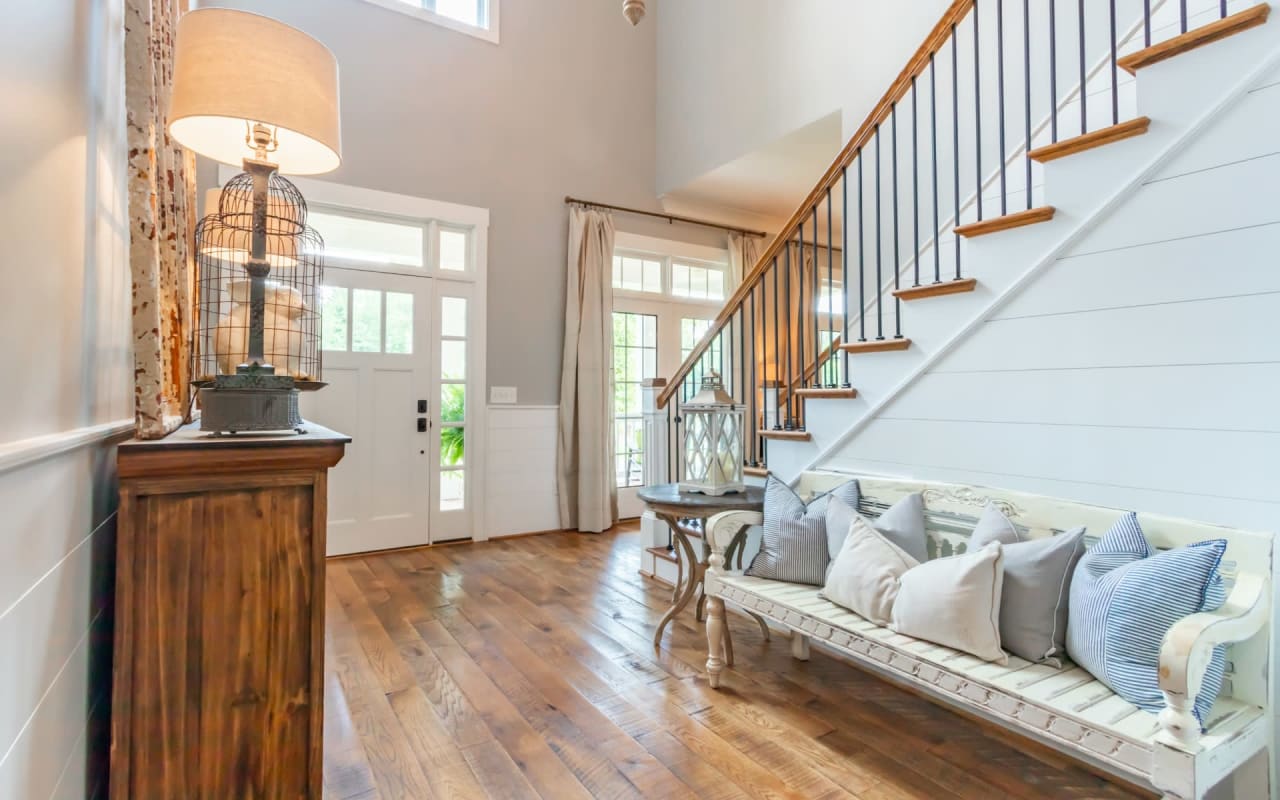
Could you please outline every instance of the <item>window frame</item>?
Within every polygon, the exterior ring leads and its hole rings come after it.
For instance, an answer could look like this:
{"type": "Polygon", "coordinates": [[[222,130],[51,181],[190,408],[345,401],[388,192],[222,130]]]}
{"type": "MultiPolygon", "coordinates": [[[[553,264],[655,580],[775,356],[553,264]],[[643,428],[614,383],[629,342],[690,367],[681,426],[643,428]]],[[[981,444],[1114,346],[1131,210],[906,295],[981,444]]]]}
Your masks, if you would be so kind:
{"type": "Polygon", "coordinates": [[[415,6],[401,0],[361,0],[364,2],[417,19],[494,44],[500,44],[499,24],[501,0],[477,0],[479,15],[483,20],[483,26],[473,26],[434,11],[435,0],[420,0],[421,5],[415,6]],[[427,8],[426,3],[430,3],[433,7],[427,8]]]}

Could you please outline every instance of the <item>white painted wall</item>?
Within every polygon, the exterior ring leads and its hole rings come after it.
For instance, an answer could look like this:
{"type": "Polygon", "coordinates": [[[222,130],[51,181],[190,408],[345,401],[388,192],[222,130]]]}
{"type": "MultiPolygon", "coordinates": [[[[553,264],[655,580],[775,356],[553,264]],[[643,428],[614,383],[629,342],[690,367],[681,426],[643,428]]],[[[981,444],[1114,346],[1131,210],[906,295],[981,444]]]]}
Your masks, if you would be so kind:
{"type": "MultiPolygon", "coordinates": [[[[496,45],[360,0],[212,0],[201,4],[232,6],[274,17],[316,36],[334,51],[340,66],[344,162],[338,171],[322,177],[341,183],[486,208],[491,210],[489,258],[488,379],[491,385],[517,387],[520,404],[558,403],[566,260],[567,217],[564,195],[660,211],[654,189],[655,111],[655,26],[652,17],[634,29],[621,15],[621,4],[596,0],[501,0],[501,42],[496,45]]],[[[641,233],[669,230],[665,223],[618,215],[618,228],[641,233]]],[[[671,234],[703,242],[708,236],[723,242],[723,234],[676,225],[671,234]]]]}
{"type": "Polygon", "coordinates": [[[1279,72],[1261,84],[1017,298],[1004,307],[826,461],[825,466],[864,472],[998,486],[1260,530],[1274,530],[1280,505],[1280,422],[1273,411],[1280,382],[1280,275],[1274,267],[1280,246],[1280,206],[1274,200],[1280,172],[1280,79],[1279,72]]]}
{"type": "Polygon", "coordinates": [[[124,139],[121,0],[49,0],[12,5],[0,30],[0,94],[10,110],[0,120],[0,237],[6,244],[0,275],[7,289],[0,297],[0,372],[6,376],[0,398],[0,696],[0,798],[87,798],[105,793],[106,718],[110,684],[110,624],[115,518],[114,439],[131,428],[132,401],[124,139]]]}
{"type": "Polygon", "coordinates": [[[485,470],[487,491],[484,503],[484,524],[489,538],[560,529],[556,479],[558,406],[519,406],[491,404],[488,408],[488,444],[485,470]]]}

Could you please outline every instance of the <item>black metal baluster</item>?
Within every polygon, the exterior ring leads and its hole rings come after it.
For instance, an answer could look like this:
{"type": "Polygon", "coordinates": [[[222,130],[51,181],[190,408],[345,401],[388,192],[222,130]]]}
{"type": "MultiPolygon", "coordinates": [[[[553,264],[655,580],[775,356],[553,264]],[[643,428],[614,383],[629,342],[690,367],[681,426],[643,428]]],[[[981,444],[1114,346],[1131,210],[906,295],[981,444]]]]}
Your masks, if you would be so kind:
{"type": "Polygon", "coordinates": [[[1003,11],[1003,0],[996,0],[997,14],[996,30],[997,70],[997,88],[998,92],[997,103],[999,132],[998,139],[998,156],[1001,216],[1007,215],[1007,197],[1006,174],[1007,159],[1006,138],[1005,103],[1004,68],[1003,11]]]}
{"type": "Polygon", "coordinates": [[[811,384],[815,388],[820,387],[821,383],[819,371],[821,355],[819,329],[818,299],[820,295],[819,284],[819,255],[818,250],[819,244],[817,203],[815,203],[811,211],[813,222],[812,257],[812,291],[811,296],[806,302],[802,295],[802,300],[807,306],[813,322],[813,344],[814,368],[811,384]]]}
{"type": "MultiPolygon", "coordinates": [[[[976,217],[979,221],[983,219],[983,196],[982,147],[981,120],[982,116],[981,103],[980,48],[979,3],[975,2],[973,9],[974,49],[975,129],[975,148],[976,162],[975,177],[977,189],[976,194],[976,217]]],[[[960,225],[958,215],[955,224],[960,225]]]]}
{"type": "Polygon", "coordinates": [[[913,185],[912,189],[913,203],[913,237],[914,247],[912,255],[913,265],[913,286],[919,287],[919,251],[920,247],[919,226],[919,195],[918,158],[918,121],[917,78],[913,76],[911,82],[912,140],[912,169],[913,185]]]}
{"type": "MultiPolygon", "coordinates": [[[[959,99],[958,54],[958,42],[956,34],[956,27],[953,23],[951,27],[952,61],[953,78],[952,82],[953,102],[953,188],[954,202],[953,239],[955,262],[955,277],[958,281],[961,276],[961,244],[960,237],[954,234],[954,229],[960,225],[961,205],[960,200],[960,126],[958,108],[959,99]]],[[[979,203],[981,193],[979,184],[979,203]]]]}
{"type": "Polygon", "coordinates": [[[1056,143],[1058,139],[1057,108],[1057,76],[1056,53],[1056,0],[1049,0],[1049,52],[1051,143],[1056,143]]]}
{"type": "Polygon", "coordinates": [[[859,150],[857,154],[858,174],[858,190],[857,194],[858,204],[857,218],[858,226],[858,243],[859,263],[858,276],[859,284],[858,291],[859,301],[858,314],[860,327],[859,342],[866,342],[865,266],[864,203],[863,152],[859,150]]]}
{"type": "Polygon", "coordinates": [[[878,125],[875,125],[875,140],[876,144],[875,197],[876,218],[875,223],[876,245],[876,280],[875,284],[877,319],[877,340],[883,340],[883,293],[882,270],[882,245],[881,170],[881,150],[878,125]]]}
{"type": "Polygon", "coordinates": [[[1086,53],[1086,33],[1084,12],[1085,8],[1085,0],[1078,1],[1079,51],[1079,91],[1081,126],[1081,135],[1088,132],[1087,120],[1086,53]]]}
{"type": "Polygon", "coordinates": [[[1150,0],[1144,0],[1143,5],[1143,19],[1144,41],[1144,47],[1150,47],[1152,42],[1151,35],[1151,5],[1150,0]]]}
{"type": "MultiPolygon", "coordinates": [[[[756,295],[761,283],[757,282],[752,287],[749,294],[750,306],[750,340],[751,344],[749,350],[744,350],[749,356],[750,394],[743,397],[749,397],[747,411],[751,416],[750,431],[750,438],[747,445],[751,458],[749,462],[751,466],[758,466],[757,436],[759,404],[757,394],[757,382],[756,367],[758,359],[758,341],[756,335],[756,318],[757,310],[756,295]]],[[[744,374],[748,371],[744,369],[744,374]]]]}
{"type": "Polygon", "coordinates": [[[804,260],[804,220],[798,224],[797,262],[796,267],[798,283],[796,308],[797,312],[797,323],[795,328],[797,335],[797,372],[798,380],[788,385],[789,395],[797,390],[805,387],[805,336],[807,327],[806,323],[805,282],[806,278],[804,260]]]}
{"type": "MultiPolygon", "coordinates": [[[[847,165],[842,168],[842,303],[843,310],[840,338],[842,345],[849,334],[848,307],[849,299],[848,276],[848,260],[849,256],[848,233],[849,226],[848,213],[848,173],[847,165]]],[[[841,369],[842,383],[845,388],[849,388],[848,352],[841,350],[841,369]]]]}
{"type": "MultiPolygon", "coordinates": [[[[898,157],[896,103],[891,105],[890,117],[891,125],[891,141],[892,157],[891,162],[892,184],[893,239],[893,282],[895,292],[900,288],[900,249],[898,157]]],[[[895,327],[895,338],[901,338],[901,301],[895,294],[894,299],[895,327]]]]}
{"type": "Polygon", "coordinates": [[[1225,18],[1228,13],[1228,0],[1220,0],[1220,18],[1225,18]]]}
{"type": "MultiPolygon", "coordinates": [[[[794,425],[794,397],[790,387],[794,386],[792,356],[793,344],[791,339],[794,331],[791,322],[791,294],[790,290],[791,256],[790,242],[788,241],[784,259],[785,271],[783,275],[785,300],[784,307],[784,326],[786,330],[787,344],[786,352],[787,368],[785,372],[786,378],[777,388],[780,393],[785,387],[787,391],[787,399],[786,408],[787,418],[784,424],[784,428],[790,430],[794,425]]],[[[802,268],[799,275],[803,276],[802,268]]]]}
{"type": "Polygon", "coordinates": [[[1118,75],[1117,56],[1118,39],[1115,0],[1111,0],[1109,5],[1110,13],[1109,19],[1110,41],[1110,68],[1112,103],[1112,115],[1113,125],[1119,123],[1118,75]]]}
{"type": "Polygon", "coordinates": [[[779,318],[779,281],[778,260],[776,255],[773,260],[772,270],[774,279],[773,294],[773,327],[775,348],[773,369],[775,389],[775,416],[773,430],[781,430],[781,419],[782,415],[781,402],[781,394],[776,390],[780,382],[780,371],[782,355],[780,347],[779,318]]]}
{"type": "Polygon", "coordinates": [[[1032,162],[1029,154],[1032,148],[1031,135],[1031,72],[1030,49],[1030,13],[1029,0],[1023,0],[1024,12],[1024,63],[1025,117],[1025,153],[1026,207],[1029,211],[1032,207],[1032,162]]]}
{"type": "MultiPolygon", "coordinates": [[[[826,350],[827,357],[824,363],[827,371],[827,385],[834,388],[837,384],[837,377],[833,371],[838,365],[833,356],[833,350],[836,340],[834,333],[834,311],[833,307],[834,299],[832,235],[833,217],[831,189],[829,185],[826,192],[827,210],[827,253],[828,257],[827,284],[827,313],[826,328],[828,332],[828,344],[826,350]]],[[[843,333],[840,340],[843,341],[843,333]]]]}
{"type": "Polygon", "coordinates": [[[938,153],[937,130],[937,96],[935,62],[935,54],[931,52],[929,61],[931,116],[931,153],[933,224],[932,229],[934,258],[935,284],[940,282],[939,202],[938,191],[938,153]]]}
{"type": "Polygon", "coordinates": [[[1188,30],[1188,11],[1187,0],[1180,0],[1180,32],[1185,34],[1188,30]]]}

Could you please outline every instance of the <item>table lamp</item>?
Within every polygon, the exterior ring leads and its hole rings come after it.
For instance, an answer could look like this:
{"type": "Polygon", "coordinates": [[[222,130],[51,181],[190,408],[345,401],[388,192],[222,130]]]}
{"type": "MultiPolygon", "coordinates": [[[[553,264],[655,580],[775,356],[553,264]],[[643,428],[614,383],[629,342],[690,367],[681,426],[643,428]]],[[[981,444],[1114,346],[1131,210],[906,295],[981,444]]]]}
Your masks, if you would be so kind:
{"type": "MultiPolygon", "coordinates": [[[[338,75],[334,54],[309,35],[268,17],[230,9],[210,8],[187,12],[178,22],[168,131],[185,148],[220,162],[243,165],[244,173],[231,180],[218,197],[218,221],[225,232],[214,248],[197,246],[201,258],[213,254],[229,263],[243,264],[248,284],[225,287],[247,303],[247,324],[243,332],[245,359],[230,375],[221,370],[211,386],[200,388],[201,429],[214,432],[301,430],[293,364],[280,375],[264,353],[268,288],[275,303],[293,296],[266,279],[272,270],[294,266],[307,250],[306,241],[315,234],[305,224],[306,206],[298,189],[278,173],[317,174],[336,169],[341,157],[338,75]]],[[[273,325],[272,343],[280,337],[273,325]]]]}

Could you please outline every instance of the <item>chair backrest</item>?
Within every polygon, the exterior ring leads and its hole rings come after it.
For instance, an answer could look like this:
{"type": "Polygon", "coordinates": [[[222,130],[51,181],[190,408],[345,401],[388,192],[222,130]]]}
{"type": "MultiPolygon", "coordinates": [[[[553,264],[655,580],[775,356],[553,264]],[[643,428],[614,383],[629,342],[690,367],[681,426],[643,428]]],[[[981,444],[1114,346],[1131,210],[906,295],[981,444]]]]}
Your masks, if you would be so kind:
{"type": "MultiPolygon", "coordinates": [[[[993,503],[1030,538],[1047,536],[1082,525],[1086,526],[1086,543],[1091,545],[1126,511],[1062,499],[987,487],[856,475],[829,471],[803,472],[795,488],[802,497],[822,493],[854,478],[860,482],[860,513],[872,520],[906,495],[918,492],[924,497],[930,558],[963,553],[976,522],[987,502],[993,503]]],[[[1210,539],[1226,539],[1227,545],[1221,572],[1229,588],[1239,571],[1270,575],[1273,571],[1273,535],[1145,513],[1138,510],[1138,520],[1152,548],[1164,550],[1210,539]]],[[[1248,641],[1231,646],[1228,653],[1228,675],[1223,694],[1260,706],[1268,706],[1270,624],[1248,641]]]]}

